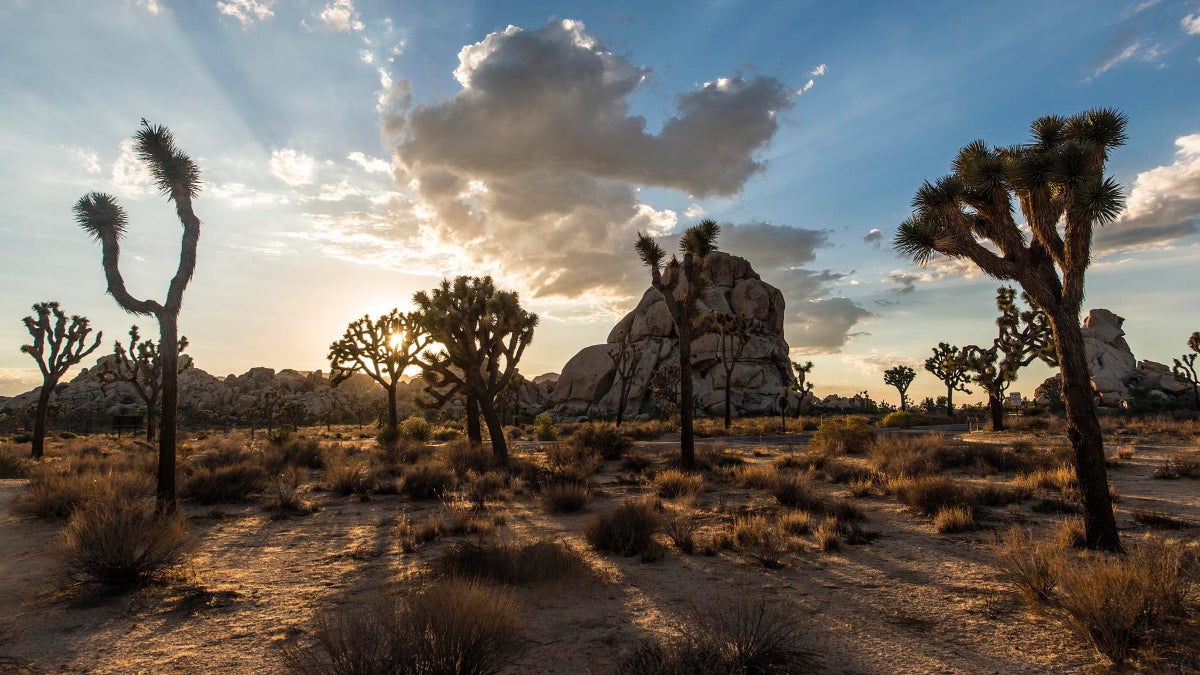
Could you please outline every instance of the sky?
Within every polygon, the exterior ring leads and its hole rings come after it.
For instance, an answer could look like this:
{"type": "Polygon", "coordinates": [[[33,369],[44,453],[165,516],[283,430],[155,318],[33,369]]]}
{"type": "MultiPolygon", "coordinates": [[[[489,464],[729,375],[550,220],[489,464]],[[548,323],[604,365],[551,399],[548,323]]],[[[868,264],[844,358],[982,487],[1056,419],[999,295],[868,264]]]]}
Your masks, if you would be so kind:
{"type": "MultiPolygon", "coordinates": [[[[1195,302],[1200,218],[1200,2],[1193,0],[1010,2],[454,2],[350,0],[0,0],[0,318],[0,396],[40,385],[36,364],[18,349],[30,339],[21,321],[35,302],[55,300],[105,333],[102,354],[136,322],[145,336],[157,334],[151,319],[126,315],[106,293],[98,246],[73,221],[71,206],[91,190],[114,194],[130,213],[120,266],[134,296],[162,299],[178,260],[180,224],[132,152],[131,138],[143,118],[168,126],[201,169],[204,186],[194,206],[203,223],[196,271],[179,320],[197,367],[221,376],[258,366],[328,371],[327,348],[359,316],[412,307],[411,296],[449,276],[491,274],[542,319],[519,368],[528,376],[557,371],[580,348],[599,343],[649,286],[632,248],[639,231],[665,240],[704,217],[724,224],[719,248],[747,259],[787,300],[785,335],[795,359],[814,361],[817,394],[867,392],[897,403],[881,372],[904,363],[919,371],[909,395],[936,396],[945,389],[919,366],[938,342],[988,344],[994,336],[996,282],[966,264],[940,260],[923,269],[895,255],[889,244],[919,185],[947,173],[956,149],[978,138],[998,146],[1024,142],[1033,119],[1105,106],[1127,113],[1129,143],[1113,153],[1107,168],[1127,192],[1128,211],[1098,234],[1084,308],[1105,307],[1126,318],[1127,340],[1138,358],[1170,363],[1200,324],[1195,302]]],[[[1050,371],[1032,365],[1013,389],[1028,394],[1050,371]]]]}

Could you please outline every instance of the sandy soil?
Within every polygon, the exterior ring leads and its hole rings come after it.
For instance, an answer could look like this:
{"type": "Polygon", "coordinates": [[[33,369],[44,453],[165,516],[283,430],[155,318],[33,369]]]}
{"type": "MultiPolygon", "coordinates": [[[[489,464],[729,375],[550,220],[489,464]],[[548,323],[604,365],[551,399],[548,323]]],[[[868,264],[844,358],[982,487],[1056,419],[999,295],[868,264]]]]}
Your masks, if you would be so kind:
{"type": "MultiPolygon", "coordinates": [[[[597,578],[518,591],[529,638],[528,650],[512,673],[610,673],[621,648],[650,634],[667,630],[695,604],[720,594],[761,594],[790,604],[831,673],[985,673],[1101,671],[1104,660],[1060,623],[1030,610],[1002,583],[991,561],[987,530],[957,535],[936,535],[929,519],[909,513],[892,498],[876,495],[856,500],[869,514],[865,528],[879,535],[872,542],[823,553],[812,547],[788,556],[786,568],[769,571],[738,552],[724,551],[714,557],[669,552],[660,562],[597,555],[588,550],[579,533],[588,517],[646,489],[617,480],[612,465],[597,477],[599,495],[582,514],[551,516],[527,493],[492,509],[505,517],[500,536],[560,536],[588,556],[597,578]]],[[[366,600],[390,583],[423,584],[428,560],[447,539],[409,554],[401,553],[390,531],[397,517],[408,513],[415,519],[444,509],[438,502],[414,502],[398,496],[377,496],[368,501],[314,492],[321,509],[312,516],[275,519],[259,505],[187,507],[195,547],[190,566],[176,580],[115,596],[70,577],[56,552],[59,525],[14,515],[8,505],[23,490],[24,480],[0,480],[0,652],[47,671],[111,673],[192,672],[276,672],[282,669],[278,646],[304,638],[315,609],[366,600]]],[[[1154,508],[1200,523],[1200,488],[1195,481],[1154,481],[1150,474],[1172,447],[1135,444],[1135,457],[1110,473],[1121,496],[1119,519],[1127,537],[1146,531],[1127,515],[1134,508],[1154,508]]],[[[767,504],[770,498],[760,491],[710,485],[695,501],[703,519],[718,520],[721,506],[767,504]]],[[[986,510],[989,525],[1017,519],[1049,528],[1054,518],[1025,508],[986,510]]],[[[720,441],[752,461],[768,462],[785,448],[761,445],[756,439],[720,441]]],[[[644,453],[668,453],[670,444],[638,444],[644,453]]],[[[844,494],[844,487],[821,484],[826,494],[844,494]]],[[[1193,528],[1178,535],[1195,538],[1200,530],[1193,528]]]]}

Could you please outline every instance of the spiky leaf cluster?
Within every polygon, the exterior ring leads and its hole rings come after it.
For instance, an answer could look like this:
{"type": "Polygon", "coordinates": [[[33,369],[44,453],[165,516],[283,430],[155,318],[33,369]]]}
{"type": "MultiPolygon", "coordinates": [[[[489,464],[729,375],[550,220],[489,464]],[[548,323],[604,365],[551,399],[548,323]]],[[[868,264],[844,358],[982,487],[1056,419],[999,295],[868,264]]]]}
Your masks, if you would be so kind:
{"type": "Polygon", "coordinates": [[[56,301],[33,304],[32,309],[35,315],[24,317],[23,322],[33,340],[32,344],[22,345],[20,350],[35,359],[46,383],[54,382],[71,367],[97,349],[104,333],[98,332],[92,345],[87,347],[87,338],[92,329],[86,317],[72,315],[69,320],[56,301]]]}

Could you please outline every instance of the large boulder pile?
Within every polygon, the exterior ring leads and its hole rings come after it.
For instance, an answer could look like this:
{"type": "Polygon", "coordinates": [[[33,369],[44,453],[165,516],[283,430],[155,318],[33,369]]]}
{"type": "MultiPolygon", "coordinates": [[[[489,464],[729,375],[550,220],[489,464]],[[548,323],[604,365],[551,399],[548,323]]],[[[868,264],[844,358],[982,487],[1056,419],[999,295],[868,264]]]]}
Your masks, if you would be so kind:
{"type": "MultiPolygon", "coordinates": [[[[1169,366],[1151,361],[1140,361],[1135,358],[1125,338],[1123,327],[1125,319],[1106,309],[1092,309],[1085,318],[1081,329],[1092,383],[1099,406],[1126,407],[1139,392],[1160,402],[1169,402],[1189,392],[1188,385],[1178,382],[1174,377],[1169,366]]],[[[1050,402],[1062,388],[1057,383],[1057,375],[1044,382],[1034,395],[1040,403],[1050,402]]]]}
{"type": "MultiPolygon", "coordinates": [[[[792,380],[788,346],[783,336],[784,300],[780,290],[762,281],[745,259],[718,251],[706,257],[703,273],[708,283],[697,308],[699,318],[715,312],[734,312],[754,318],[756,328],[732,374],[731,400],[735,415],[768,414],[775,410],[781,392],[792,380]]],[[[652,287],[645,292],[637,306],[614,326],[605,343],[586,347],[566,363],[549,402],[558,415],[607,417],[616,414],[621,389],[609,353],[623,333],[641,350],[641,358],[634,367],[625,410],[629,417],[652,409],[650,381],[660,367],[678,363],[679,351],[675,328],[663,297],[652,287]]],[[[720,338],[716,332],[702,332],[692,344],[694,394],[700,407],[713,415],[724,414],[725,371],[720,358],[720,338]]],[[[686,290],[683,283],[677,291],[681,294],[686,290]]]]}

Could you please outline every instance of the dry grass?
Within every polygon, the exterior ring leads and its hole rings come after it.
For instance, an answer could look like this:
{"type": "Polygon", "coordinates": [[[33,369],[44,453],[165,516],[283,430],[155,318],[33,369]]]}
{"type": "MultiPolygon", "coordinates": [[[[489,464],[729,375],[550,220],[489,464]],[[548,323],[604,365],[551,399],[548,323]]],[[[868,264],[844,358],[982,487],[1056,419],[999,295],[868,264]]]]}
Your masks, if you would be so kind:
{"type": "Polygon", "coordinates": [[[148,499],[128,500],[116,493],[110,493],[106,497],[90,500],[85,508],[78,509],[71,516],[62,532],[62,546],[69,568],[94,580],[108,585],[128,586],[159,575],[166,570],[182,563],[188,546],[188,538],[183,517],[156,513],[154,502],[148,499]]]}
{"type": "Polygon", "coordinates": [[[840,548],[840,536],[842,533],[840,524],[836,518],[831,517],[827,517],[814,529],[813,533],[815,545],[822,551],[832,551],[840,548]]]}
{"type": "Polygon", "coordinates": [[[585,538],[592,547],[598,551],[612,553],[627,556],[652,554],[656,546],[653,537],[660,527],[661,519],[658,508],[653,500],[644,498],[637,500],[627,500],[610,511],[596,515],[587,522],[584,531],[585,538]]]}
{"type": "Polygon", "coordinates": [[[414,465],[405,469],[401,489],[402,493],[412,499],[439,499],[448,492],[454,489],[456,482],[455,474],[446,465],[430,461],[414,465]]]}
{"type": "Polygon", "coordinates": [[[17,512],[42,518],[67,518],[81,505],[94,498],[112,492],[128,500],[134,500],[154,494],[154,482],[149,474],[138,471],[115,469],[107,472],[97,469],[80,473],[64,472],[60,466],[44,465],[33,468],[31,472],[27,490],[13,504],[17,512]]]}
{"type": "Polygon", "coordinates": [[[802,474],[795,472],[781,473],[773,488],[773,496],[779,504],[791,508],[798,508],[811,511],[818,511],[824,509],[824,501],[818,494],[809,474],[802,474]]]}
{"type": "Polygon", "coordinates": [[[1160,510],[1148,509],[1134,509],[1130,514],[1135,522],[1151,528],[1173,530],[1185,529],[1198,526],[1195,523],[1182,519],[1160,510]]]}
{"type": "Polygon", "coordinates": [[[0,479],[8,479],[25,477],[25,466],[20,453],[16,446],[6,444],[0,447],[0,479]]]}
{"type": "Polygon", "coordinates": [[[507,584],[538,584],[581,577],[589,573],[589,566],[579,553],[559,539],[540,538],[523,542],[507,542],[491,541],[478,543],[466,542],[452,544],[431,562],[432,569],[439,575],[494,581],[507,584]]]}
{"type": "Polygon", "coordinates": [[[378,488],[378,481],[376,475],[365,462],[345,458],[328,464],[325,474],[325,478],[332,493],[341,496],[357,495],[365,499],[378,488]]]}
{"type": "Polygon", "coordinates": [[[570,439],[570,443],[587,452],[593,452],[605,460],[615,460],[619,459],[632,448],[633,442],[628,436],[622,435],[614,425],[597,423],[580,425],[573,433],[570,439]]]}
{"type": "Polygon", "coordinates": [[[490,451],[484,446],[472,444],[468,439],[463,438],[448,442],[442,447],[445,463],[460,477],[467,475],[467,471],[484,472],[494,467],[494,460],[490,451]]]}
{"type": "Polygon", "coordinates": [[[1200,453],[1194,451],[1190,452],[1180,451],[1169,456],[1160,467],[1156,468],[1153,474],[1156,479],[1200,479],[1200,453]]]}
{"type": "Polygon", "coordinates": [[[749,489],[773,490],[779,477],[779,471],[774,464],[748,464],[738,468],[736,475],[736,481],[739,486],[749,489]]]}
{"type": "Polygon", "coordinates": [[[590,499],[591,491],[586,483],[566,481],[550,482],[543,486],[541,490],[541,498],[548,511],[552,513],[571,513],[576,512],[584,508],[590,499]]]}
{"type": "Polygon", "coordinates": [[[958,533],[970,531],[976,529],[974,509],[968,506],[952,506],[940,508],[934,516],[934,528],[939,533],[958,533]]]}
{"type": "Polygon", "coordinates": [[[263,488],[267,474],[261,464],[252,460],[243,460],[235,463],[211,467],[202,465],[194,467],[185,473],[181,482],[180,491],[181,496],[201,504],[235,503],[248,501],[263,488]]]}
{"type": "Polygon", "coordinates": [[[288,467],[268,482],[268,492],[267,507],[282,514],[293,515],[309,515],[317,510],[316,504],[304,497],[307,492],[307,471],[296,467],[288,467]]]}
{"type": "Polygon", "coordinates": [[[508,485],[508,475],[502,471],[489,471],[481,474],[469,471],[466,477],[469,482],[466,491],[467,498],[477,509],[485,508],[487,501],[503,497],[508,485]]]}
{"type": "Polygon", "coordinates": [[[657,493],[661,498],[672,499],[683,497],[692,497],[699,493],[703,486],[703,476],[699,474],[689,473],[675,469],[669,469],[658,474],[653,481],[657,493]]]}
{"type": "Polygon", "coordinates": [[[933,515],[943,508],[964,507],[973,509],[980,505],[983,500],[981,492],[972,486],[963,484],[950,478],[941,476],[925,476],[913,478],[901,478],[888,481],[887,488],[903,504],[925,515],[933,515]]]}
{"type": "Polygon", "coordinates": [[[688,508],[668,513],[663,522],[663,530],[673,545],[682,553],[689,555],[696,551],[696,537],[698,526],[694,515],[688,508]]]}
{"type": "Polygon", "coordinates": [[[870,427],[867,418],[854,416],[828,418],[821,421],[810,442],[809,447],[818,451],[843,452],[854,454],[865,453],[875,442],[875,431],[870,427]]]}
{"type": "Polygon", "coordinates": [[[993,541],[996,563],[1004,577],[1012,583],[1030,605],[1044,604],[1050,602],[1053,592],[1057,586],[1063,562],[1062,548],[1050,542],[1035,540],[1026,529],[1018,525],[1013,525],[993,541]]]}
{"type": "Polygon", "coordinates": [[[598,451],[588,447],[565,442],[548,445],[545,450],[546,464],[551,474],[556,480],[578,482],[585,481],[598,471],[602,463],[602,459],[598,451]]]}

